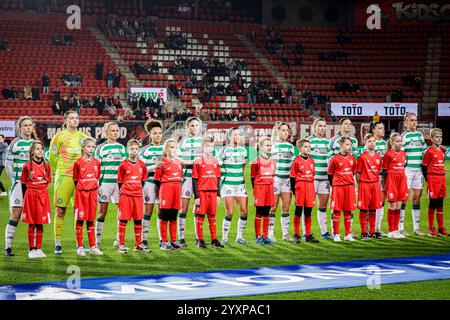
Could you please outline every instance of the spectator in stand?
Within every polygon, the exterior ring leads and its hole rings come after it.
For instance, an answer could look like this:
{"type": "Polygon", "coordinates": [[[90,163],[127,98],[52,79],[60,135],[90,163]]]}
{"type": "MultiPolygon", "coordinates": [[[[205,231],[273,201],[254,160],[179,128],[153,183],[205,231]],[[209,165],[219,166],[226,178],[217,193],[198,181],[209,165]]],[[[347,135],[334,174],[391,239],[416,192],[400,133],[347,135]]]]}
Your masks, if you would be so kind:
{"type": "Polygon", "coordinates": [[[34,85],[31,90],[32,95],[32,99],[35,101],[40,100],[39,92],[39,88],[35,85],[34,85]]]}
{"type": "Polygon", "coordinates": [[[4,99],[12,99],[11,94],[11,90],[5,85],[2,90],[2,95],[4,99]]]}
{"type": "Polygon", "coordinates": [[[0,51],[10,51],[10,49],[8,44],[9,43],[3,40],[0,40],[0,51]]]}
{"type": "Polygon", "coordinates": [[[32,90],[30,86],[27,84],[26,86],[25,84],[23,91],[23,95],[25,100],[32,100],[33,98],[32,94],[32,90]]]}
{"type": "Polygon", "coordinates": [[[116,72],[114,73],[113,80],[113,87],[120,87],[120,83],[121,73],[119,69],[116,69],[116,72]]]}
{"type": "Polygon", "coordinates": [[[223,108],[221,112],[218,116],[218,121],[226,121],[226,112],[223,108]]]}
{"type": "Polygon", "coordinates": [[[293,92],[292,87],[289,85],[287,90],[286,93],[287,102],[288,104],[292,104],[292,100],[293,92]]]}
{"type": "Polygon", "coordinates": [[[77,86],[81,87],[82,86],[82,82],[83,78],[81,74],[79,72],[75,77],[75,78],[72,84],[74,85],[72,86],[77,86]]]}
{"type": "Polygon", "coordinates": [[[237,121],[241,122],[245,121],[245,118],[242,112],[243,111],[239,111],[237,118],[237,121]]]}
{"type": "Polygon", "coordinates": [[[210,121],[210,119],[207,109],[203,108],[200,113],[200,117],[201,121],[210,121]]]}
{"type": "Polygon", "coordinates": [[[250,121],[256,121],[257,116],[256,115],[255,109],[253,108],[252,108],[248,115],[250,121]]]}
{"type": "Polygon", "coordinates": [[[61,102],[62,114],[63,114],[67,111],[69,110],[69,100],[67,96],[64,96],[61,102]]]}
{"type": "MultiPolygon", "coordinates": [[[[0,177],[5,167],[6,153],[8,146],[8,145],[5,141],[5,136],[4,134],[0,134],[0,177]]],[[[4,197],[8,196],[8,195],[5,188],[3,184],[0,179],[0,197],[4,197]]]]}
{"type": "Polygon", "coordinates": [[[234,119],[232,112],[232,110],[230,109],[228,109],[226,114],[225,117],[225,121],[233,121],[234,119]]]}
{"type": "Polygon", "coordinates": [[[96,65],[96,80],[102,80],[103,78],[103,68],[104,64],[102,60],[98,60],[97,64],[96,65]]]}
{"type": "Polygon", "coordinates": [[[48,73],[44,73],[44,74],[41,79],[42,80],[43,94],[47,94],[49,89],[49,84],[50,80],[47,74],[48,73]]]}
{"type": "Polygon", "coordinates": [[[116,107],[114,105],[110,105],[108,108],[108,111],[110,120],[114,120],[116,116],[116,107]]]}
{"type": "Polygon", "coordinates": [[[213,121],[217,121],[218,119],[218,115],[215,109],[212,109],[210,114],[209,115],[210,120],[213,121]]]}
{"type": "Polygon", "coordinates": [[[59,88],[57,86],[53,92],[54,94],[54,101],[61,101],[61,97],[59,88]]]}
{"type": "Polygon", "coordinates": [[[63,37],[64,44],[67,45],[72,46],[74,43],[74,39],[72,35],[65,34],[63,37]]]}
{"type": "Polygon", "coordinates": [[[59,101],[56,101],[52,107],[53,113],[55,115],[60,115],[64,114],[62,112],[62,107],[60,105],[59,101]]]}
{"type": "Polygon", "coordinates": [[[113,87],[114,75],[114,74],[111,69],[108,73],[106,78],[107,82],[107,86],[108,88],[112,88],[113,87]]]}
{"type": "Polygon", "coordinates": [[[55,33],[52,37],[52,43],[57,46],[61,46],[64,45],[64,38],[57,33],[55,33]]]}

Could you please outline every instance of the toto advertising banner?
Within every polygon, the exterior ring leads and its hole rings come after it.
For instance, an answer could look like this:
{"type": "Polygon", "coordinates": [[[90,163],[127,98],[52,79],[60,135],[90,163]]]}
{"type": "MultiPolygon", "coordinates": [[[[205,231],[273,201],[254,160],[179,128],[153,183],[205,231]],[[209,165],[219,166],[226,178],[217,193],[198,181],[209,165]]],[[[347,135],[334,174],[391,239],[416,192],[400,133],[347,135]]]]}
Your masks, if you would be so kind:
{"type": "Polygon", "coordinates": [[[347,116],[348,117],[371,117],[377,112],[380,117],[390,117],[395,118],[402,117],[408,112],[418,113],[418,103],[363,103],[341,102],[337,103],[331,103],[331,110],[334,116],[341,117],[347,116]]]}
{"type": "Polygon", "coordinates": [[[438,117],[450,117],[450,103],[438,103],[438,117]]]}
{"type": "Polygon", "coordinates": [[[130,92],[131,94],[135,93],[137,95],[138,99],[142,96],[144,96],[146,100],[149,98],[153,99],[151,100],[155,100],[158,98],[162,99],[167,102],[167,88],[159,88],[139,87],[131,87],[130,92]]]}

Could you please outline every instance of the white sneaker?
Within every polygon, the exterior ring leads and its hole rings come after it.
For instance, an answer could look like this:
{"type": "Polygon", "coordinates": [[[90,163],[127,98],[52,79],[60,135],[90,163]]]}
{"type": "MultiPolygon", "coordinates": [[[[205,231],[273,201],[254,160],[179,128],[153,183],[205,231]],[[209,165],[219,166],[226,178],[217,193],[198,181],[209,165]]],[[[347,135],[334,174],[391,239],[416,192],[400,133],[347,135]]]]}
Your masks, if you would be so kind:
{"type": "Polygon", "coordinates": [[[286,235],[283,235],[282,239],[285,241],[289,242],[293,242],[293,237],[288,234],[284,234],[286,235]]]}
{"type": "Polygon", "coordinates": [[[114,249],[115,248],[119,248],[119,241],[117,240],[115,240],[113,244],[114,249]]]}
{"type": "Polygon", "coordinates": [[[273,242],[271,243],[276,243],[277,241],[277,239],[273,236],[275,235],[269,235],[268,238],[273,242]]]}
{"type": "Polygon", "coordinates": [[[95,246],[93,247],[91,247],[89,251],[90,256],[91,255],[95,255],[102,256],[103,254],[103,253],[100,249],[95,246]]]}
{"type": "Polygon", "coordinates": [[[420,236],[425,236],[425,232],[424,234],[420,229],[415,229],[414,232],[415,235],[420,236]]]}
{"type": "Polygon", "coordinates": [[[82,245],[81,247],[78,247],[77,250],[77,255],[80,256],[84,256],[82,257],[86,256],[85,249],[82,245]]]}
{"type": "Polygon", "coordinates": [[[0,197],[6,197],[7,196],[7,192],[1,192],[0,195],[0,197]]]}
{"type": "Polygon", "coordinates": [[[40,259],[41,258],[45,258],[47,257],[46,254],[41,250],[43,249],[37,249],[36,251],[40,259]]]}
{"type": "Polygon", "coordinates": [[[401,239],[405,238],[404,234],[403,236],[399,231],[393,231],[388,233],[388,238],[397,239],[401,239]]]}
{"type": "Polygon", "coordinates": [[[334,235],[333,237],[333,241],[336,242],[341,242],[342,241],[340,237],[340,235],[336,234],[338,235],[334,235]]]}
{"type": "Polygon", "coordinates": [[[353,234],[351,233],[347,235],[344,237],[345,242],[346,241],[352,241],[350,242],[357,241],[353,238],[353,234]]]}
{"type": "Polygon", "coordinates": [[[119,252],[117,253],[123,254],[127,254],[128,252],[128,248],[124,245],[119,245],[117,251],[119,252]]]}
{"type": "Polygon", "coordinates": [[[39,258],[37,251],[38,250],[32,249],[34,250],[30,250],[28,254],[28,258],[32,259],[39,258]]]}
{"type": "Polygon", "coordinates": [[[397,231],[397,232],[406,237],[410,236],[409,235],[409,233],[404,229],[400,230],[397,231]]]}

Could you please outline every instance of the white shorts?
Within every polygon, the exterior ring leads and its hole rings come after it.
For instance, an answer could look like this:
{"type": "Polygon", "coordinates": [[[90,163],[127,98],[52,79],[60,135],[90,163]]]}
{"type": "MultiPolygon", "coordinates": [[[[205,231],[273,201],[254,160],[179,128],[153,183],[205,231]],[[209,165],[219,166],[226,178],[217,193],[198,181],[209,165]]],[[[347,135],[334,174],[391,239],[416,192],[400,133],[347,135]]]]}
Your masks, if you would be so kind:
{"type": "Polygon", "coordinates": [[[98,191],[99,195],[99,202],[102,203],[107,203],[111,200],[113,203],[117,204],[119,200],[119,188],[118,184],[101,184],[98,191]]]}
{"type": "Polygon", "coordinates": [[[182,185],[182,191],[181,196],[182,194],[182,199],[189,199],[194,195],[193,190],[193,184],[192,179],[191,177],[182,178],[184,179],[184,181],[182,185]]]}
{"type": "Polygon", "coordinates": [[[9,190],[9,204],[10,208],[15,207],[23,207],[23,201],[22,186],[20,181],[11,185],[10,189],[9,190]]]}
{"type": "Polygon", "coordinates": [[[144,198],[144,204],[155,204],[155,203],[159,204],[159,199],[157,194],[156,193],[156,186],[154,183],[146,182],[145,182],[143,190],[144,198]]]}
{"type": "Polygon", "coordinates": [[[384,176],[380,175],[379,178],[380,188],[382,192],[385,192],[385,180],[384,176]]]}
{"type": "Polygon", "coordinates": [[[247,197],[247,193],[246,188],[244,184],[240,184],[242,185],[222,185],[221,188],[221,196],[222,198],[231,197],[247,197]]]}
{"type": "Polygon", "coordinates": [[[408,190],[411,189],[423,189],[423,182],[424,178],[422,173],[419,169],[419,171],[415,170],[411,170],[410,168],[405,168],[405,173],[407,178],[407,182],[408,190]]]}
{"type": "Polygon", "coordinates": [[[274,178],[274,193],[275,195],[279,195],[282,193],[291,193],[290,178],[283,179],[276,176],[274,178]]]}
{"type": "Polygon", "coordinates": [[[314,180],[315,193],[318,194],[326,194],[326,195],[330,194],[330,185],[329,181],[325,180],[321,181],[314,180]]]}

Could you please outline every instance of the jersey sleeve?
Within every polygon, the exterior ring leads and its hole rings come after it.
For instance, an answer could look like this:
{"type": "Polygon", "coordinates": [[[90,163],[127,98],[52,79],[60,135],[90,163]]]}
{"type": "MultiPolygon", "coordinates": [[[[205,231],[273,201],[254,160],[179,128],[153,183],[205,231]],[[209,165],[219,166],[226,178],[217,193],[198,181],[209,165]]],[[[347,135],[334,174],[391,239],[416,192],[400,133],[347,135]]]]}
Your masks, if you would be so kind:
{"type": "Polygon", "coordinates": [[[352,156],[354,161],[353,162],[352,171],[354,175],[356,172],[357,162],[356,157],[352,156]]]}
{"type": "Polygon", "coordinates": [[[79,161],[75,162],[73,170],[73,179],[74,181],[78,181],[79,179],[79,162],[77,162],[79,161]]]}
{"type": "Polygon", "coordinates": [[[335,158],[333,157],[330,161],[328,169],[328,173],[329,175],[333,175],[334,173],[334,168],[335,158]]]}
{"type": "Polygon", "coordinates": [[[192,178],[198,179],[199,177],[198,170],[199,172],[199,164],[196,162],[194,162],[193,167],[192,178]]]}
{"type": "Polygon", "coordinates": [[[424,156],[422,164],[425,166],[429,166],[429,165],[431,161],[432,155],[430,151],[430,149],[426,151],[424,156]]]}
{"type": "Polygon", "coordinates": [[[357,173],[361,173],[362,171],[364,160],[365,157],[362,155],[361,155],[356,162],[356,171],[357,173]]]}
{"type": "Polygon", "coordinates": [[[122,162],[118,169],[118,178],[117,182],[119,183],[123,183],[124,172],[125,168],[124,166],[124,162],[122,162]]]}
{"type": "Polygon", "coordinates": [[[297,157],[292,164],[290,172],[290,177],[295,178],[297,173],[297,157]]]}
{"type": "Polygon", "coordinates": [[[216,175],[219,179],[221,176],[221,172],[220,167],[218,164],[216,167],[216,175]]]}
{"type": "Polygon", "coordinates": [[[224,148],[223,146],[217,154],[217,159],[220,167],[221,165],[222,167],[224,160],[225,150],[225,146],[224,148]]]}
{"type": "Polygon", "coordinates": [[[246,149],[244,148],[243,147],[244,153],[244,166],[247,162],[248,164],[248,153],[246,149]]]}
{"type": "Polygon", "coordinates": [[[51,168],[49,164],[50,163],[45,162],[45,166],[47,169],[47,182],[50,183],[51,183],[52,179],[52,175],[51,168]]]}
{"type": "Polygon", "coordinates": [[[49,163],[52,170],[52,171],[56,171],[57,162],[57,158],[59,153],[60,145],[60,132],[54,136],[50,143],[49,150],[49,163]]]}
{"type": "Polygon", "coordinates": [[[256,177],[258,170],[258,162],[256,158],[255,161],[252,163],[251,168],[251,178],[256,178],[256,177]]]}
{"type": "Polygon", "coordinates": [[[103,144],[102,144],[98,146],[97,146],[95,150],[94,157],[100,161],[102,160],[102,154],[101,152],[103,144]]]}
{"type": "Polygon", "coordinates": [[[161,168],[156,169],[154,176],[154,180],[159,181],[161,180],[162,175],[163,171],[163,167],[159,167],[161,168]]]}
{"type": "Polygon", "coordinates": [[[144,162],[139,160],[143,171],[142,181],[147,181],[148,179],[148,172],[146,166],[144,162]]]}
{"type": "Polygon", "coordinates": [[[13,181],[14,175],[13,167],[14,163],[14,148],[15,144],[13,141],[9,146],[5,152],[6,154],[5,163],[5,167],[7,175],[11,181],[13,181]]]}
{"type": "Polygon", "coordinates": [[[421,138],[421,142],[423,151],[425,151],[428,147],[428,146],[422,134],[421,138]]]}
{"type": "Polygon", "coordinates": [[[26,163],[23,168],[22,171],[21,179],[21,183],[26,184],[29,180],[29,163],[26,163]]]}
{"type": "Polygon", "coordinates": [[[382,169],[387,170],[389,166],[390,162],[390,154],[388,153],[387,152],[383,158],[382,165],[382,169]]]}

